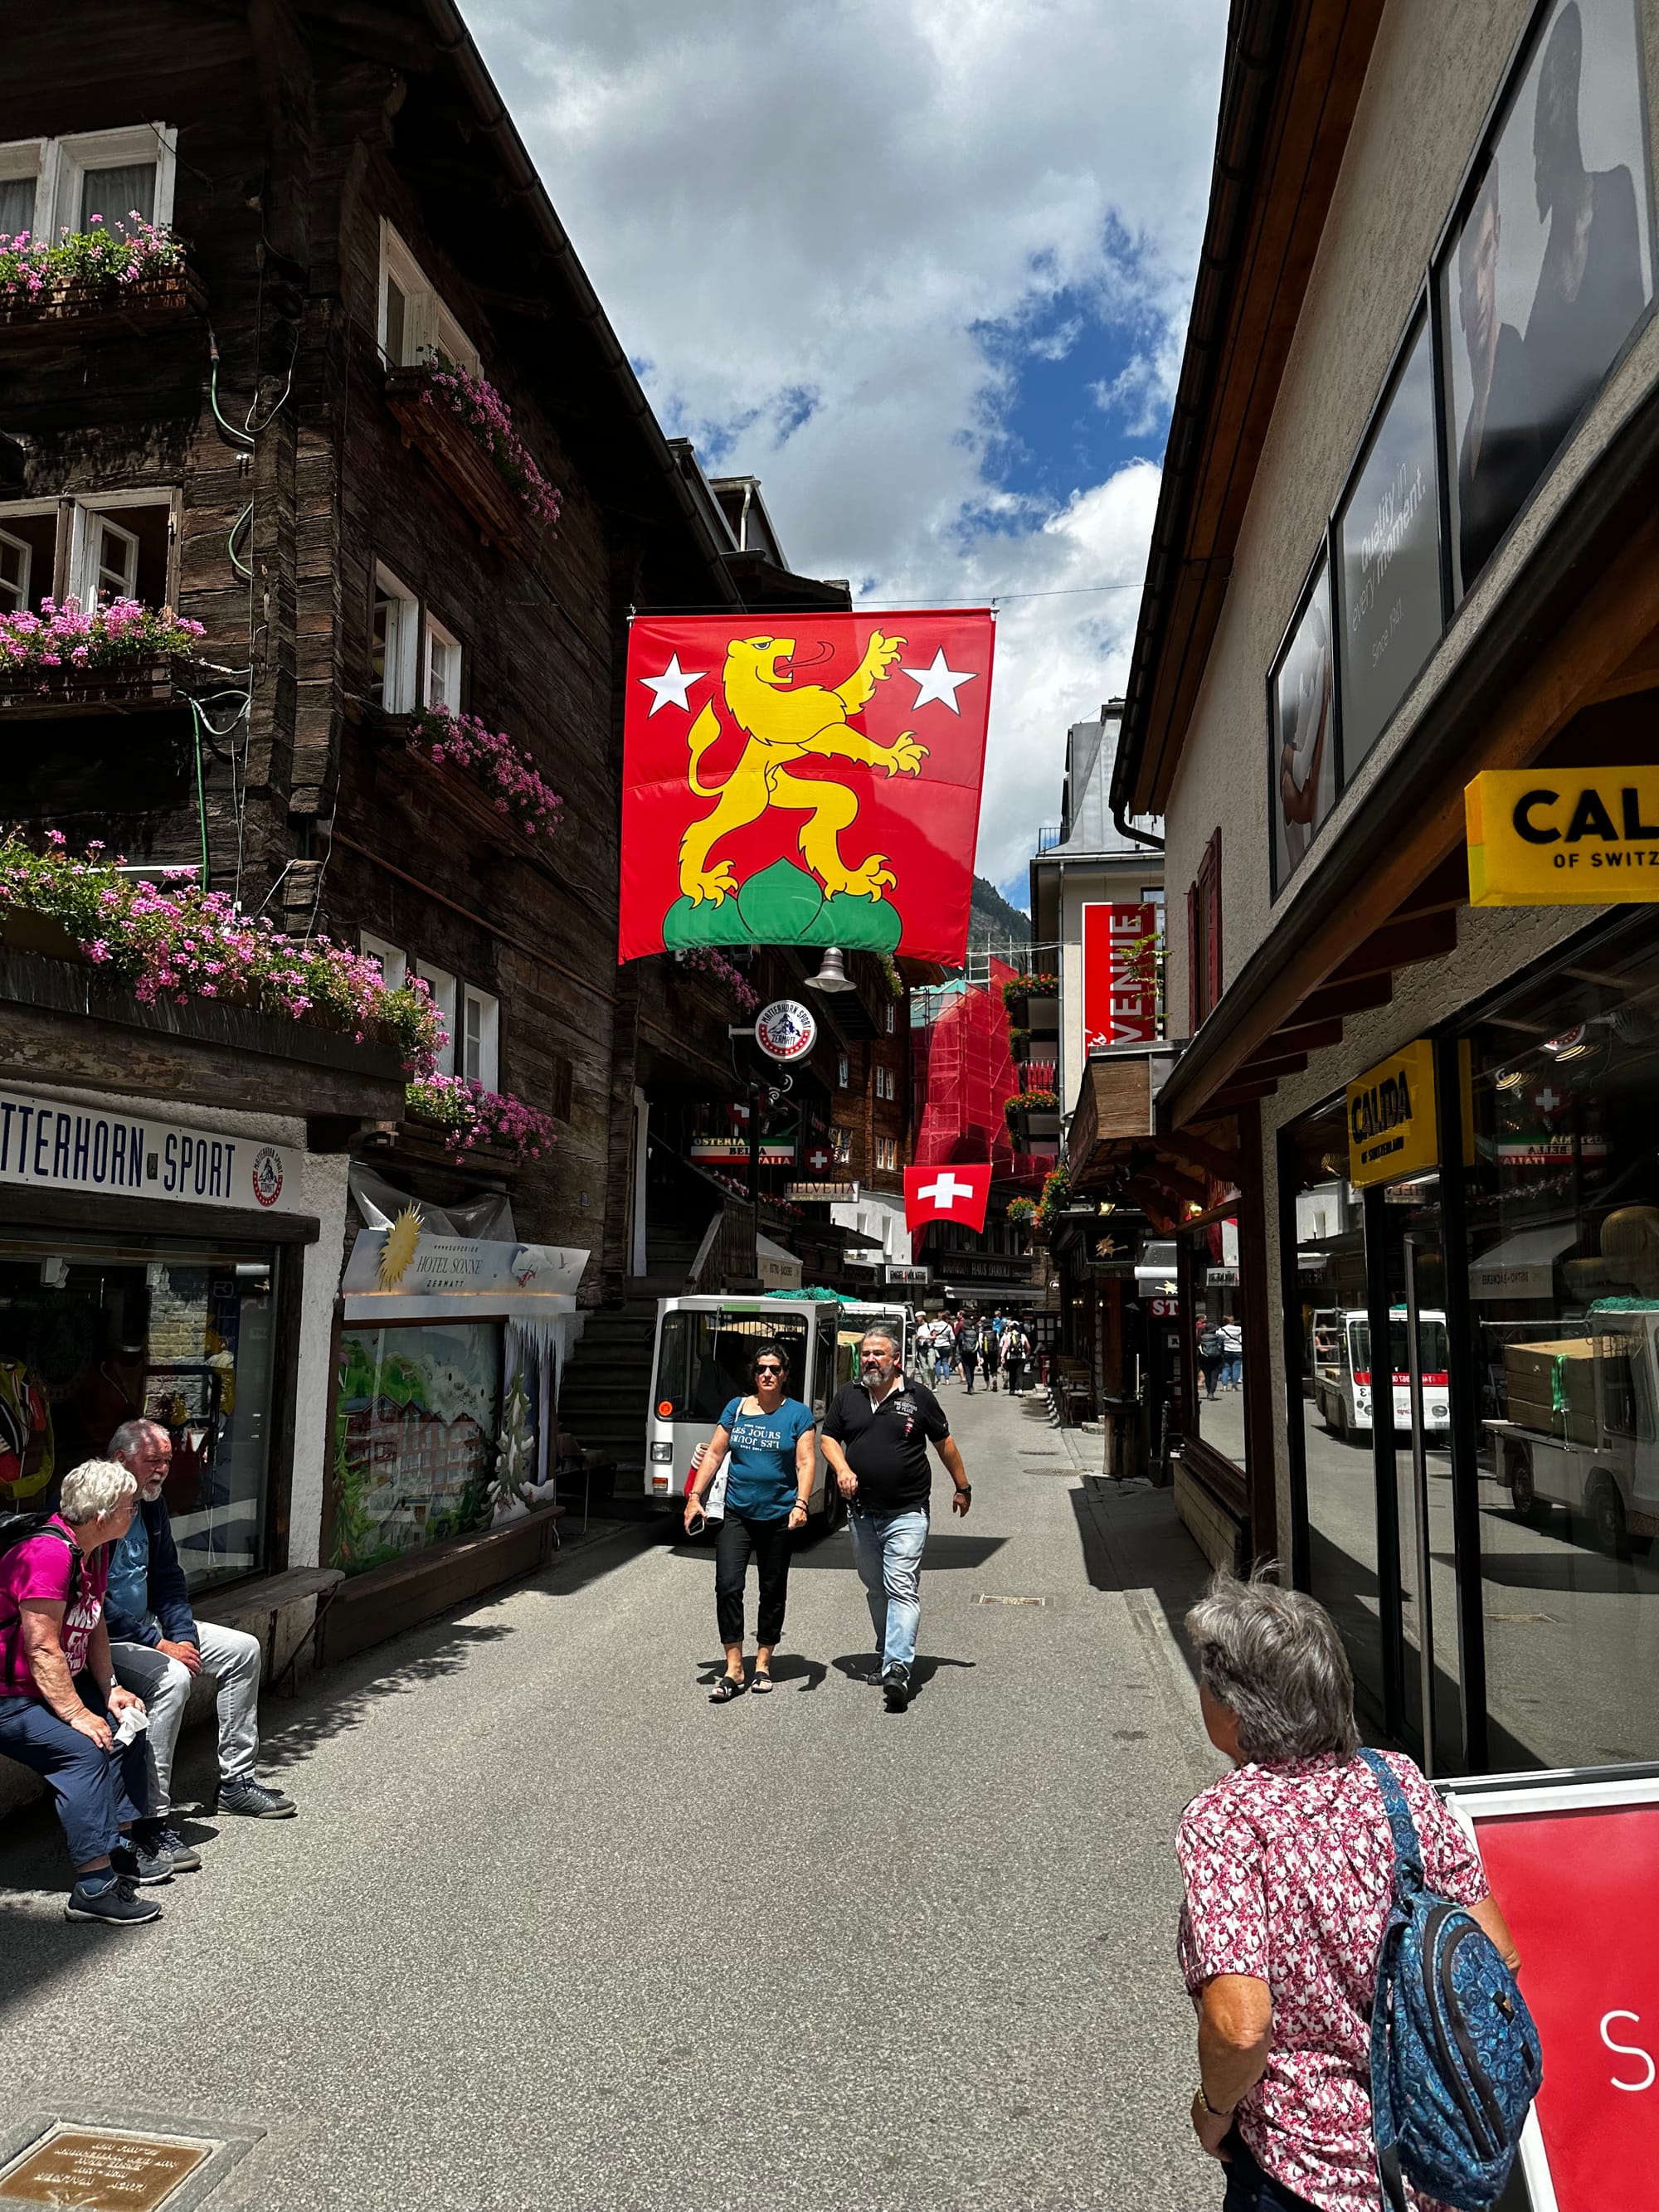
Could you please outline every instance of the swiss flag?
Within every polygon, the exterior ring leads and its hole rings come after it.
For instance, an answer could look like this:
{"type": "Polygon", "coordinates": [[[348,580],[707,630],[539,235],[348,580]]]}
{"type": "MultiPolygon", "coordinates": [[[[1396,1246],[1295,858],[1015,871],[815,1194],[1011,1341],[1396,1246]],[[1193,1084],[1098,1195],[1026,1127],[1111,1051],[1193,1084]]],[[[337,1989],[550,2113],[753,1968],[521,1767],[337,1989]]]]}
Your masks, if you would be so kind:
{"type": "Polygon", "coordinates": [[[819,1146],[810,1151],[805,1157],[805,1164],[817,1176],[826,1175],[833,1163],[832,1155],[826,1147],[819,1146]]]}
{"type": "Polygon", "coordinates": [[[956,1163],[945,1166],[909,1166],[905,1169],[906,1226],[914,1231],[936,1222],[950,1220],[982,1233],[990,1190],[992,1167],[989,1163],[970,1164],[956,1163]]]}

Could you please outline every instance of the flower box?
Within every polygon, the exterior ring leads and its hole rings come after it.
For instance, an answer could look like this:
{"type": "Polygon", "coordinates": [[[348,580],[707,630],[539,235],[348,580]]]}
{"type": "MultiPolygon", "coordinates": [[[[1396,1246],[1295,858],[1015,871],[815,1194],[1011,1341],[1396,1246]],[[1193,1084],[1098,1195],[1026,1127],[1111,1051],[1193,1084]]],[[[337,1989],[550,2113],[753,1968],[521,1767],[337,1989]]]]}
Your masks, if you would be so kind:
{"type": "Polygon", "coordinates": [[[532,516],[524,500],[455,412],[429,397],[429,371],[422,367],[389,369],[386,383],[386,399],[401,428],[404,446],[419,452],[475,521],[485,545],[495,544],[532,562],[539,547],[544,526],[532,516]]]}
{"type": "Polygon", "coordinates": [[[0,665],[0,718],[140,712],[175,704],[179,696],[173,663],[145,662],[131,668],[9,670],[0,665]]]}
{"type": "Polygon", "coordinates": [[[207,295],[200,277],[191,269],[176,266],[151,269],[124,283],[112,278],[76,280],[50,287],[32,297],[0,300],[0,344],[12,353],[23,347],[78,343],[120,336],[146,336],[206,313],[207,295]]]}

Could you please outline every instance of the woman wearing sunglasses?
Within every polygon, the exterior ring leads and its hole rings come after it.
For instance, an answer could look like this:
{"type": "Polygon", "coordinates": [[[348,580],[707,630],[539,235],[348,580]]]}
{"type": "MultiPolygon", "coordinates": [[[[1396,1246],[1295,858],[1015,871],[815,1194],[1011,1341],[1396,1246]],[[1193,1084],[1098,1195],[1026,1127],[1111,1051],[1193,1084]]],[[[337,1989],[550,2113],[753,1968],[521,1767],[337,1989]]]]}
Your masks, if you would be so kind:
{"type": "Polygon", "coordinates": [[[695,1534],[706,1519],[704,1501],[726,1455],[730,1458],[723,1518],[717,1538],[715,1588],[718,1629],[725,1653],[725,1669],[709,1699],[723,1705],[750,1686],[757,1693],[772,1691],[771,1659],[784,1624],[792,1530],[805,1527],[815,1469],[816,1419],[808,1405],[786,1395],[788,1358],[778,1344],[761,1345],[755,1357],[752,1394],[731,1399],[708,1443],[698,1449],[686,1496],[685,1528],[695,1534]],[[759,1584],[757,1661],[751,1685],[745,1682],[743,1656],[744,1585],[751,1552],[757,1561],[759,1584]]]}

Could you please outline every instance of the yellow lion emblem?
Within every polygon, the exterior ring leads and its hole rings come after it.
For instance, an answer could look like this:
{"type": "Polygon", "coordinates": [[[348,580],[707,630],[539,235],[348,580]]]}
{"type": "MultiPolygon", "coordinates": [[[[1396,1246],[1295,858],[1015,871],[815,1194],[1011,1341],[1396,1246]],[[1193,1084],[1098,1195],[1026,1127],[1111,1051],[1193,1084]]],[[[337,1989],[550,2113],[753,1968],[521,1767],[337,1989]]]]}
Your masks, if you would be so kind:
{"type": "Polygon", "coordinates": [[[828,896],[847,893],[878,899],[896,881],[884,854],[871,854],[855,868],[843,861],[837,840],[858,815],[859,795],[843,784],[805,779],[790,765],[809,753],[832,754],[884,767],[888,775],[918,774],[927,750],[906,730],[889,747],[848,727],[848,717],[863,710],[902,648],[905,640],[877,631],[856,671],[835,689],[793,682],[793,638],[758,635],[729,642],[720,684],[726,710],[748,738],[740,759],[723,784],[705,787],[699,780],[701,761],[720,732],[713,704],[706,702],[690,731],[690,787],[699,798],[717,798],[715,809],[686,830],[679,850],[681,892],[696,904],[721,902],[738,890],[732,861],[710,857],[720,839],[757,820],[770,807],[808,811],[798,848],[828,896]]]}

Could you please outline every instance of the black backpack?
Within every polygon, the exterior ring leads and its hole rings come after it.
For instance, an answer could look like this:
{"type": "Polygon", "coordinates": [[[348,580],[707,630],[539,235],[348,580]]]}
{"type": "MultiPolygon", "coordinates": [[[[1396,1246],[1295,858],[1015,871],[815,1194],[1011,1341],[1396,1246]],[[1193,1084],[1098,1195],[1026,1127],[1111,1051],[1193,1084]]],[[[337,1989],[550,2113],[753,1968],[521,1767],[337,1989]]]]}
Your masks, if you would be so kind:
{"type": "Polygon", "coordinates": [[[61,1541],[70,1553],[70,1580],[65,1596],[66,1604],[72,1606],[79,1592],[83,1556],[73,1538],[46,1513],[0,1509],[0,1556],[5,1555],[21,1544],[46,1534],[61,1541]]]}

